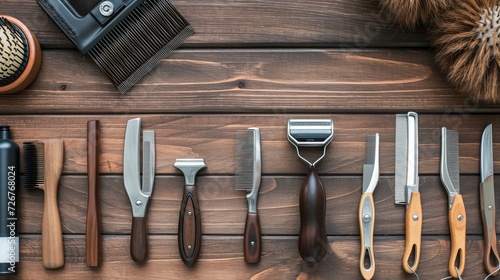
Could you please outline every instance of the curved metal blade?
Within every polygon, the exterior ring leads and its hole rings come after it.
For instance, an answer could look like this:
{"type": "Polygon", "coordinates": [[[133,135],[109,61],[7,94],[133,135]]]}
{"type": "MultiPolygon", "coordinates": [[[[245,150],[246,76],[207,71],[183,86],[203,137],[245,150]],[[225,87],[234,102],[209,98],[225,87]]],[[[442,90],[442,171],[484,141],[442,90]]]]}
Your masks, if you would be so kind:
{"type": "Polygon", "coordinates": [[[489,124],[484,130],[482,135],[481,144],[481,181],[485,181],[488,177],[493,175],[493,152],[492,129],[492,124],[489,124]]]}

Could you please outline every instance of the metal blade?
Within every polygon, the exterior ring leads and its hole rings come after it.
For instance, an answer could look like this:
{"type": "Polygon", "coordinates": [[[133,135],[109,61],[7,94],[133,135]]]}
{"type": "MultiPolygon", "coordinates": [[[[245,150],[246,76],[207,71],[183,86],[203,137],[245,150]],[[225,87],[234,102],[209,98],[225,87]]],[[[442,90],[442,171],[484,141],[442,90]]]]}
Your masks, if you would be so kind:
{"type": "Polygon", "coordinates": [[[140,132],[141,122],[140,118],[135,118],[137,119],[132,119],[127,122],[124,144],[123,170],[124,184],[128,194],[133,193],[133,189],[140,189],[140,149],[139,145],[140,141],[140,132]]]}
{"type": "Polygon", "coordinates": [[[407,203],[409,203],[410,192],[419,192],[418,171],[418,115],[412,111],[407,114],[408,130],[408,149],[407,180],[407,203]]]}
{"type": "Polygon", "coordinates": [[[493,175],[493,151],[492,128],[492,123],[484,129],[482,136],[481,143],[481,181],[485,181],[488,177],[493,175]]]}
{"type": "Polygon", "coordinates": [[[155,170],[155,135],[154,131],[143,131],[143,166],[142,189],[142,193],[147,196],[151,196],[154,184],[155,170]]]}
{"type": "Polygon", "coordinates": [[[453,130],[447,130],[446,137],[446,143],[447,161],[448,173],[454,188],[458,194],[460,192],[459,167],[459,141],[458,132],[453,130]]]}
{"type": "Polygon", "coordinates": [[[362,192],[364,193],[369,192],[373,192],[378,183],[379,173],[379,137],[378,133],[374,135],[367,136],[367,141],[366,162],[363,166],[363,188],[362,192]]]}
{"type": "Polygon", "coordinates": [[[407,154],[408,150],[407,145],[407,138],[408,140],[407,131],[408,128],[407,123],[407,114],[396,114],[396,137],[395,141],[396,145],[395,149],[395,204],[406,204],[406,199],[405,190],[406,186],[407,166],[407,154]]]}

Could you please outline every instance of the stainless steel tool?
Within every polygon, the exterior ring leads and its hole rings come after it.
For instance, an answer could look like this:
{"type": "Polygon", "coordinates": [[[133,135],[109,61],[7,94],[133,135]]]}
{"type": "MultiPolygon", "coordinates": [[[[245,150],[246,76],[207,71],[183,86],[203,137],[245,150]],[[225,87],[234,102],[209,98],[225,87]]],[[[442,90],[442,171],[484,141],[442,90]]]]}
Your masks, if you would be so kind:
{"type": "Polygon", "coordinates": [[[361,246],[360,261],[359,263],[360,271],[364,279],[372,279],[375,272],[375,260],[373,250],[373,237],[375,218],[375,210],[373,197],[373,193],[378,183],[379,177],[379,134],[367,136],[367,141],[366,162],[363,166],[363,182],[362,195],[360,201],[358,214],[360,230],[361,246]]]}
{"type": "Polygon", "coordinates": [[[154,131],[143,131],[143,152],[142,185],[140,181],[141,176],[140,159],[140,140],[141,118],[136,118],[128,121],[126,128],[124,146],[123,171],[124,183],[131,205],[133,215],[131,237],[130,250],[132,259],[137,263],[141,263],[146,260],[148,248],[147,241],[147,231],[146,216],[148,203],[153,191],[155,172],[155,136],[154,131]]]}
{"type": "Polygon", "coordinates": [[[396,151],[395,164],[396,168],[395,185],[395,204],[406,204],[406,214],[405,218],[406,230],[406,243],[403,258],[403,269],[410,274],[416,273],[420,257],[422,222],[422,210],[419,189],[418,164],[418,115],[414,111],[409,113],[396,115],[396,151]],[[413,261],[409,260],[413,255],[413,261]]]}
{"type": "Polygon", "coordinates": [[[466,214],[464,202],[460,192],[459,169],[459,144],[457,131],[449,130],[444,127],[442,128],[441,151],[440,174],[442,184],[448,193],[448,213],[450,233],[451,250],[448,268],[450,275],[454,278],[461,278],[458,276],[462,275],[465,267],[466,254],[466,214]]]}
{"type": "Polygon", "coordinates": [[[201,244],[201,236],[202,234],[200,209],[195,186],[195,178],[198,171],[206,167],[206,165],[203,159],[176,159],[174,166],[183,172],[185,179],[185,183],[179,216],[178,231],[178,245],[181,258],[186,265],[190,266],[194,265],[199,255],[201,244]]]}
{"type": "Polygon", "coordinates": [[[259,128],[252,127],[242,131],[238,131],[236,137],[236,144],[235,185],[235,189],[249,191],[246,196],[248,203],[248,211],[245,225],[244,238],[244,258],[247,263],[259,263],[261,255],[261,234],[260,219],[257,210],[257,201],[261,178],[261,149],[260,132],[259,128]]]}
{"type": "Polygon", "coordinates": [[[495,221],[496,206],[495,205],[494,177],[493,160],[493,149],[492,124],[490,124],[483,131],[481,142],[481,173],[480,194],[481,214],[483,226],[484,238],[484,249],[483,262],[487,273],[491,274],[495,276],[498,275],[498,268],[500,264],[500,260],[497,249],[497,241],[495,221]]]}
{"type": "Polygon", "coordinates": [[[292,119],[288,121],[288,139],[296,148],[298,156],[309,166],[309,170],[301,188],[299,202],[299,206],[301,221],[299,236],[299,252],[302,258],[308,262],[318,262],[322,260],[326,254],[328,246],[325,218],[326,218],[326,193],[316,170],[315,165],[326,155],[326,147],[332,141],[334,128],[332,119],[292,119]],[[300,148],[309,148],[307,147],[323,148],[323,154],[316,160],[312,163],[300,154],[300,148]]]}

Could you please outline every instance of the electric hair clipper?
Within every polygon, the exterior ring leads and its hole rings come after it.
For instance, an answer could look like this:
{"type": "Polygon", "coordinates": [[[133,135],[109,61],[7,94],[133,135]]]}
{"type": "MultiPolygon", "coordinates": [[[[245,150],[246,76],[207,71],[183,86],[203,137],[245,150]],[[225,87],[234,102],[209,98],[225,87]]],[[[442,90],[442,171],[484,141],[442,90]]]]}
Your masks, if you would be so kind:
{"type": "Polygon", "coordinates": [[[305,261],[314,263],[322,260],[326,254],[328,244],[326,230],[326,197],[325,190],[321,181],[315,168],[316,164],[325,156],[327,145],[332,141],[334,128],[332,119],[292,119],[288,121],[288,139],[296,148],[299,158],[309,165],[309,170],[301,188],[299,202],[299,206],[301,221],[298,246],[300,255],[305,261]],[[300,148],[323,148],[323,154],[312,163],[300,154],[300,148]]]}

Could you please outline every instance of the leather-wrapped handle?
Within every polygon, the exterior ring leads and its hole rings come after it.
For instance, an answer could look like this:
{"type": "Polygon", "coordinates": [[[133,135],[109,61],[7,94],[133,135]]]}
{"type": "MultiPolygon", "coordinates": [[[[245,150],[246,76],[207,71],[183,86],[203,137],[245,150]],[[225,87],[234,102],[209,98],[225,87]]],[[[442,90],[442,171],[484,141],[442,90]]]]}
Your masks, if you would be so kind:
{"type": "Polygon", "coordinates": [[[246,262],[254,264],[260,262],[261,252],[261,234],[260,221],[258,213],[248,213],[247,215],[245,228],[244,239],[244,256],[246,262]]]}
{"type": "Polygon", "coordinates": [[[147,230],[146,217],[133,217],[132,223],[132,227],[130,247],[130,251],[132,259],[137,263],[142,263],[146,260],[148,251],[148,243],[147,230]]]}
{"type": "Polygon", "coordinates": [[[466,229],[466,215],[465,208],[462,196],[459,194],[454,197],[454,200],[452,206],[449,212],[449,224],[450,230],[451,250],[448,268],[451,276],[455,278],[459,278],[455,267],[457,267],[460,275],[462,275],[465,267],[466,229]]]}
{"type": "Polygon", "coordinates": [[[100,139],[100,122],[97,120],[87,122],[87,162],[88,184],[88,195],[86,221],[86,263],[88,267],[98,267],[101,263],[101,231],[100,210],[98,202],[98,181],[99,173],[98,169],[99,165],[99,153],[100,147],[99,143],[100,139]]]}
{"type": "Polygon", "coordinates": [[[322,260],[326,254],[328,245],[325,220],[326,216],[326,197],[325,190],[317,173],[313,165],[311,166],[304,181],[300,192],[299,205],[301,225],[300,224],[299,241],[298,246],[300,255],[305,261],[314,263],[322,260]]]}
{"type": "Polygon", "coordinates": [[[186,185],[184,189],[179,218],[178,231],[178,245],[181,258],[184,263],[188,266],[193,266],[198,258],[201,246],[201,218],[199,205],[195,186],[190,185],[186,185]]]}
{"type": "Polygon", "coordinates": [[[373,235],[375,219],[374,202],[372,193],[366,193],[361,196],[360,203],[358,211],[358,215],[360,230],[361,247],[359,264],[361,276],[365,279],[372,279],[374,275],[375,271],[375,261],[373,251],[373,235]]]}
{"type": "Polygon", "coordinates": [[[405,271],[409,274],[415,273],[418,267],[419,262],[420,258],[421,240],[422,224],[422,210],[420,194],[419,192],[411,192],[411,199],[406,210],[406,240],[405,249],[403,257],[403,267],[405,271]],[[413,262],[410,266],[410,257],[413,252],[413,262]]]}
{"type": "MultiPolygon", "coordinates": [[[[488,274],[492,273],[497,270],[500,263],[500,260],[497,249],[497,243],[495,223],[495,210],[496,212],[495,202],[494,187],[493,176],[489,176],[485,181],[480,184],[480,194],[481,214],[483,226],[484,238],[483,245],[484,243],[483,261],[485,269],[488,274]]],[[[494,276],[498,275],[498,271],[492,275],[494,276]]]]}

